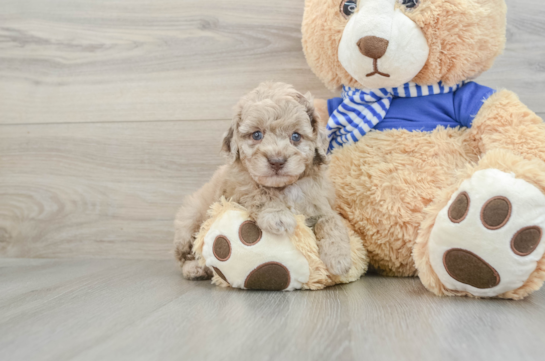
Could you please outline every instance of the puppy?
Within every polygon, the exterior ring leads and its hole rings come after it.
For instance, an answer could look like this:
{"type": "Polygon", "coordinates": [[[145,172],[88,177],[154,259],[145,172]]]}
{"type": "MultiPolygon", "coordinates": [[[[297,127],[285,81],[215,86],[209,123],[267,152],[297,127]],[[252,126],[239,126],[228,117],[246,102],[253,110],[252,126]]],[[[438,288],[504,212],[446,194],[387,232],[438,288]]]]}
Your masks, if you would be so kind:
{"type": "Polygon", "coordinates": [[[199,266],[192,253],[192,245],[201,225],[207,218],[207,210],[223,196],[245,207],[263,231],[279,235],[292,235],[296,226],[295,214],[306,215],[308,226],[313,227],[317,238],[321,258],[331,273],[337,275],[345,274],[351,267],[350,247],[348,231],[341,218],[333,209],[335,199],[333,186],[326,177],[327,150],[327,139],[324,129],[320,126],[310,95],[304,96],[289,85],[281,83],[264,83],[241,99],[235,109],[235,115],[231,125],[223,140],[222,152],[229,158],[228,164],[219,168],[210,181],[194,194],[186,198],[177,216],[175,237],[176,255],[182,265],[183,276],[188,279],[210,279],[213,274],[210,268],[199,266]]]}

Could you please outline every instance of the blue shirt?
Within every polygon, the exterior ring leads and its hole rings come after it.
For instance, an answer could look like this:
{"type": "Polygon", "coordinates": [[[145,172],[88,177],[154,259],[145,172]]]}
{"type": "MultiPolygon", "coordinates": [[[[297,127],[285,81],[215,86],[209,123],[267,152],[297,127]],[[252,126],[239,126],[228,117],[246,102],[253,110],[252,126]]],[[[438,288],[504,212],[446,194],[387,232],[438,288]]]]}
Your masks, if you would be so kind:
{"type": "MultiPolygon", "coordinates": [[[[411,131],[432,131],[441,125],[446,128],[463,127],[471,128],[474,119],[484,103],[495,91],[488,87],[472,82],[468,82],[457,90],[449,93],[409,98],[394,97],[385,118],[373,128],[380,131],[395,129],[403,129],[411,131]]],[[[342,102],[342,98],[328,99],[328,111],[330,116],[342,102]]]]}

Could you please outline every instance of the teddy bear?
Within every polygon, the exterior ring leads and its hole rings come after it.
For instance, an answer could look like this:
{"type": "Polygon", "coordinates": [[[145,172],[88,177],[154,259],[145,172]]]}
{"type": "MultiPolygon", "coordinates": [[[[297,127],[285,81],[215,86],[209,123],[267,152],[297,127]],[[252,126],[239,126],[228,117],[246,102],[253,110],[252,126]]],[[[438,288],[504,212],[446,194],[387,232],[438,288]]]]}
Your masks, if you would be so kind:
{"type": "Polygon", "coordinates": [[[330,90],[342,90],[342,98],[314,101],[328,132],[329,150],[332,154],[329,175],[334,183],[338,199],[337,209],[361,238],[368,255],[371,269],[388,276],[417,276],[428,290],[440,296],[465,296],[484,298],[522,299],[541,287],[545,278],[545,242],[542,238],[545,223],[545,124],[509,90],[494,90],[472,81],[490,67],[503,50],[506,40],[506,5],[504,0],[306,0],[302,29],[303,47],[309,66],[330,90]]]}

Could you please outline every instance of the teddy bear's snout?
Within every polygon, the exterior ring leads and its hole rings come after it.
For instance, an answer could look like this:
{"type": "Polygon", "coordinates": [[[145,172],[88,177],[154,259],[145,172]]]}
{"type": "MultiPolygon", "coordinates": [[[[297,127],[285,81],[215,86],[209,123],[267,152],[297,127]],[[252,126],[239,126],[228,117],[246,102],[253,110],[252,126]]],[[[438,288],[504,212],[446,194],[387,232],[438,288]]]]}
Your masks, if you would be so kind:
{"type": "Polygon", "coordinates": [[[378,59],[382,58],[385,54],[389,45],[389,41],[385,39],[379,37],[373,36],[367,36],[360,39],[357,43],[357,45],[361,53],[365,56],[374,59],[378,59]]]}

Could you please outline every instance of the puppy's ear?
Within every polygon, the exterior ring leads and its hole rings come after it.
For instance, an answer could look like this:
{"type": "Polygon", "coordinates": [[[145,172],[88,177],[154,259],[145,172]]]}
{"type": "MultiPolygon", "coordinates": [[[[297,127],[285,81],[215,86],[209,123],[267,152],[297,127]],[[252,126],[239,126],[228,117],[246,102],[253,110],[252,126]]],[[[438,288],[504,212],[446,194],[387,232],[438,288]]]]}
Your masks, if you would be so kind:
{"type": "Polygon", "coordinates": [[[310,92],[308,92],[304,95],[298,92],[295,98],[296,100],[305,107],[311,123],[314,132],[317,132],[319,127],[319,116],[315,109],[314,104],[314,99],[310,92]]]}
{"type": "Polygon", "coordinates": [[[305,106],[310,119],[313,130],[316,135],[316,142],[314,162],[315,165],[328,164],[329,162],[329,158],[327,154],[328,146],[329,146],[327,136],[326,129],[320,125],[319,116],[314,106],[314,99],[310,92],[309,92],[304,95],[300,94],[295,98],[299,101],[298,102],[305,106]]]}
{"type": "Polygon", "coordinates": [[[237,110],[236,114],[229,129],[224,135],[222,143],[222,154],[226,156],[231,164],[240,159],[238,147],[235,137],[235,133],[241,114],[239,110],[237,110]]]}
{"type": "Polygon", "coordinates": [[[318,125],[317,132],[316,145],[314,161],[314,165],[329,164],[329,157],[327,151],[329,146],[327,134],[326,129],[318,125]]]}

